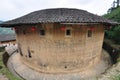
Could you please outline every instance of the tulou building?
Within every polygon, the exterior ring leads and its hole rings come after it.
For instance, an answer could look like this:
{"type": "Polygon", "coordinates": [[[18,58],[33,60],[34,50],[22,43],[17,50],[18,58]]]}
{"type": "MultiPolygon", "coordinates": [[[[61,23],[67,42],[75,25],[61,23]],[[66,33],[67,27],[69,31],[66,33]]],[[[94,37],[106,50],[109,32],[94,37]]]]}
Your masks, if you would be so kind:
{"type": "Polygon", "coordinates": [[[20,56],[20,60],[26,65],[33,69],[43,73],[66,73],[79,72],[84,70],[95,65],[100,62],[102,53],[102,47],[104,35],[104,29],[109,27],[112,25],[116,25],[117,23],[106,19],[97,15],[95,15],[86,11],[77,9],[69,8],[55,8],[51,9],[47,9],[36,11],[21,17],[0,24],[0,26],[4,27],[9,27],[9,26],[13,27],[16,33],[16,36],[18,45],[18,49],[20,56]]]}

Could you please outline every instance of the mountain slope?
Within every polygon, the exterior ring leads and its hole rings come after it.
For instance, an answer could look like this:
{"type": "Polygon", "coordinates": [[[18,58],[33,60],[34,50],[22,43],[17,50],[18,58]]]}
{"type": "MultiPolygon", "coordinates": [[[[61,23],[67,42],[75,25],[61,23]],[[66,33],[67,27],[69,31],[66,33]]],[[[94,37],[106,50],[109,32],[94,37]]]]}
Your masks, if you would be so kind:
{"type": "MultiPolygon", "coordinates": [[[[120,26],[115,26],[117,27],[113,27],[109,30],[106,30],[105,37],[106,38],[108,38],[114,41],[115,43],[120,44],[120,26]]],[[[115,9],[109,13],[103,16],[105,17],[112,20],[116,21],[120,23],[120,7],[119,7],[115,9]]]]}
{"type": "Polygon", "coordinates": [[[115,9],[109,13],[103,16],[105,17],[112,20],[119,22],[120,22],[120,7],[119,7],[115,9]]]}
{"type": "Polygon", "coordinates": [[[0,23],[4,22],[0,20],[0,23]]]}
{"type": "Polygon", "coordinates": [[[12,31],[11,28],[1,28],[0,26],[0,34],[14,34],[15,33],[13,29],[12,31]]]}
{"type": "MultiPolygon", "coordinates": [[[[14,34],[15,33],[13,29],[12,31],[11,28],[4,28],[0,27],[0,34],[14,34]]],[[[3,21],[0,21],[1,24],[3,21]]]]}

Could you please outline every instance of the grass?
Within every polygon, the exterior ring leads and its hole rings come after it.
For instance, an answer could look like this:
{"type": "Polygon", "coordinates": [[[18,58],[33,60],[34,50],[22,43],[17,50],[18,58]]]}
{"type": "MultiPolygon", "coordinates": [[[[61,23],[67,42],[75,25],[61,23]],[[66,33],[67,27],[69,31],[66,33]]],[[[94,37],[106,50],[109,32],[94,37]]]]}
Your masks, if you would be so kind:
{"type": "Polygon", "coordinates": [[[120,75],[116,75],[118,76],[113,76],[115,77],[111,79],[115,80],[120,80],[120,75]]]}
{"type": "Polygon", "coordinates": [[[13,73],[9,72],[8,68],[4,65],[2,60],[2,56],[4,52],[4,50],[0,50],[0,74],[2,74],[6,76],[9,80],[22,80],[12,74],[13,73]],[[1,51],[2,51],[2,52],[1,53],[1,51]]]}

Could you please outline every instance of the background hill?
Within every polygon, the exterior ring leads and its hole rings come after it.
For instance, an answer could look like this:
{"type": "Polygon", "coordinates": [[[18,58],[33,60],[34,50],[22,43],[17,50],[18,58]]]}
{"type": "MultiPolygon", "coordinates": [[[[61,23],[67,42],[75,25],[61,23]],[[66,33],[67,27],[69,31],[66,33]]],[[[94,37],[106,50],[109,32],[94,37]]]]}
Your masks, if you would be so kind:
{"type": "Polygon", "coordinates": [[[113,10],[109,13],[104,15],[104,17],[109,18],[107,19],[111,19],[115,21],[120,22],[120,7],[117,8],[113,10]]]}
{"type": "MultiPolygon", "coordinates": [[[[105,37],[106,38],[108,38],[114,41],[115,43],[120,44],[120,26],[114,26],[116,27],[112,27],[110,30],[106,30],[105,37]]],[[[110,12],[110,13],[103,15],[104,17],[118,22],[120,23],[120,7],[119,7],[115,9],[110,12]]]]}
{"type": "MultiPolygon", "coordinates": [[[[14,30],[13,30],[10,28],[4,28],[0,27],[0,34],[14,34],[15,33],[14,30]]],[[[0,21],[1,24],[3,21],[0,21]]]]}

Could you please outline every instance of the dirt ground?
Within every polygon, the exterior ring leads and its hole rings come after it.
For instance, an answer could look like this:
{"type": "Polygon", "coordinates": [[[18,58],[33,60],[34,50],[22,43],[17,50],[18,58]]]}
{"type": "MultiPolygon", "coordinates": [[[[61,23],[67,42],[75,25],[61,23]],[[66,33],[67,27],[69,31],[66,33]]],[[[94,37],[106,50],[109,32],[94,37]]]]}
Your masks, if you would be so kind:
{"type": "MultiPolygon", "coordinates": [[[[61,74],[56,75],[50,74],[41,73],[30,68],[22,63],[19,57],[20,57],[19,54],[20,53],[13,54],[11,57],[11,59],[9,59],[9,68],[15,70],[15,71],[16,72],[25,79],[28,80],[97,80],[100,75],[104,73],[107,68],[111,66],[110,56],[108,54],[105,50],[102,50],[102,57],[100,61],[93,67],[91,67],[91,68],[81,72],[77,73],[61,74]],[[13,64],[12,66],[10,65],[13,64]]],[[[10,70],[13,72],[15,72],[14,71],[10,70]]],[[[14,73],[12,73],[14,74],[16,73],[14,73]]]]}

